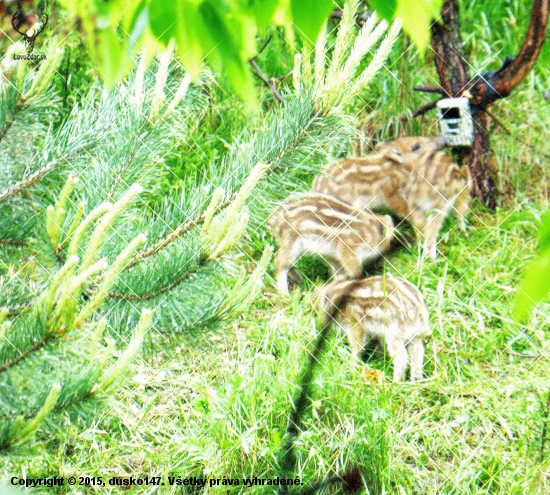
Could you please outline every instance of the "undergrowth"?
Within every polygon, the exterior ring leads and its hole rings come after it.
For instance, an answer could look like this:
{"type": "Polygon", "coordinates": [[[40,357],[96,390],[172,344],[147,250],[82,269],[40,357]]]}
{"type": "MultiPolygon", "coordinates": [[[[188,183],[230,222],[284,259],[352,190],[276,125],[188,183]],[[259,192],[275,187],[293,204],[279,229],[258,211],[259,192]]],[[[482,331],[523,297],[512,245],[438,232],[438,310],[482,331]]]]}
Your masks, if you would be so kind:
{"type": "MultiPolygon", "coordinates": [[[[401,250],[383,265],[387,272],[407,278],[420,287],[427,300],[434,336],[426,342],[425,380],[415,384],[393,384],[386,378],[380,386],[350,365],[350,354],[344,337],[334,332],[315,379],[312,407],[298,442],[298,477],[307,484],[359,464],[369,493],[399,493],[408,494],[547,493],[550,462],[548,452],[541,458],[540,446],[544,401],[548,383],[548,304],[537,309],[528,325],[520,326],[511,320],[511,305],[521,270],[535,244],[538,208],[526,202],[491,213],[474,203],[467,238],[458,231],[452,218],[445,223],[438,260],[420,261],[416,245],[401,250]]],[[[296,381],[316,334],[316,294],[307,280],[286,298],[277,295],[272,282],[255,305],[232,324],[207,332],[183,336],[168,349],[137,365],[127,387],[110,397],[91,422],[87,413],[63,415],[46,424],[33,445],[16,448],[4,460],[4,468],[13,473],[24,464],[27,477],[49,476],[160,477],[165,485],[160,493],[178,494],[181,487],[169,486],[168,476],[240,480],[242,486],[230,488],[230,493],[243,493],[242,478],[274,479],[278,474],[276,462],[289,409],[289,399],[296,391],[296,381]]],[[[374,352],[367,364],[391,377],[391,364],[381,352],[374,352]]],[[[213,486],[207,493],[227,493],[228,486],[213,486]]],[[[158,493],[155,488],[136,488],[129,493],[158,493]]],[[[254,486],[244,493],[266,493],[266,487],[254,486]]],[[[110,493],[108,489],[95,489],[89,493],[110,493]]]]}

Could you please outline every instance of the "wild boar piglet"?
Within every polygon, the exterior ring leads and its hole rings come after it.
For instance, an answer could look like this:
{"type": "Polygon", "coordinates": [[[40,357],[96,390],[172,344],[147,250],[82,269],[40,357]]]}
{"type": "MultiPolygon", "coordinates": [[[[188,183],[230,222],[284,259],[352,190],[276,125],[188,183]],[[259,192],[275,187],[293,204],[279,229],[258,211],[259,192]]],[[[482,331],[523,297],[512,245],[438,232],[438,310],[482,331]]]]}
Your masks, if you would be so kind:
{"type": "Polygon", "coordinates": [[[312,184],[312,191],[334,196],[361,209],[370,210],[382,206],[387,206],[399,216],[403,216],[407,211],[407,205],[402,190],[405,186],[411,171],[404,163],[405,159],[397,149],[389,149],[384,153],[358,157],[340,159],[335,163],[325,166],[320,175],[315,177],[312,184]]]}
{"type": "Polygon", "coordinates": [[[437,238],[445,219],[453,208],[458,216],[460,228],[465,231],[464,217],[468,210],[472,183],[468,166],[459,167],[445,152],[435,151],[442,143],[436,138],[403,137],[387,143],[381,143],[374,154],[363,157],[347,158],[325,167],[322,174],[313,180],[312,191],[333,195],[361,209],[373,209],[383,206],[387,207],[397,215],[410,221],[416,228],[424,243],[424,255],[435,259],[437,252],[437,238]]]}
{"type": "Polygon", "coordinates": [[[403,381],[409,358],[411,369],[410,377],[412,381],[421,379],[423,375],[424,346],[423,339],[431,334],[428,312],[424,298],[416,286],[406,280],[387,275],[353,280],[335,282],[329,285],[323,292],[322,306],[324,311],[324,324],[334,320],[347,335],[353,359],[356,363],[360,363],[360,355],[365,345],[373,338],[384,342],[389,354],[393,359],[393,381],[403,381]]]}
{"type": "Polygon", "coordinates": [[[362,262],[378,257],[389,248],[393,235],[393,222],[389,215],[377,215],[356,209],[349,204],[334,197],[322,194],[309,193],[297,196],[274,213],[270,220],[271,232],[278,245],[278,250],[275,260],[277,275],[277,286],[280,293],[288,294],[288,271],[304,253],[308,253],[321,256],[326,259],[336,278],[357,278],[362,276],[362,262]]]}
{"type": "Polygon", "coordinates": [[[404,195],[406,186],[409,180],[417,157],[426,152],[440,150],[446,145],[446,140],[443,136],[435,138],[418,136],[407,136],[395,139],[391,141],[378,143],[374,148],[373,152],[363,156],[341,159],[335,163],[326,165],[320,175],[315,177],[312,186],[312,191],[319,192],[335,196],[358,207],[370,209],[386,206],[400,216],[405,217],[409,211],[406,199],[404,195]]]}

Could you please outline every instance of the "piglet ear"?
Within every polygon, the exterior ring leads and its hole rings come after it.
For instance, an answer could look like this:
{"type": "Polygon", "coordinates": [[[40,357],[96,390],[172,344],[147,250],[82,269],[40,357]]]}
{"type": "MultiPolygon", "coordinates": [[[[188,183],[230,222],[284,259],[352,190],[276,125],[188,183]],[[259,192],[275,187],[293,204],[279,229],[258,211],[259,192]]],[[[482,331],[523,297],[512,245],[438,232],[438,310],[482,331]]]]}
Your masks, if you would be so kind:
{"type": "Polygon", "coordinates": [[[403,156],[398,149],[394,148],[389,148],[384,154],[386,157],[396,162],[401,164],[405,161],[403,156]]]}
{"type": "Polygon", "coordinates": [[[379,154],[386,158],[390,159],[398,163],[404,163],[404,158],[399,149],[388,145],[385,141],[377,144],[374,148],[375,154],[379,154]]]}
{"type": "Polygon", "coordinates": [[[383,153],[384,151],[388,146],[386,142],[380,142],[374,146],[373,152],[376,153],[383,153]]]}

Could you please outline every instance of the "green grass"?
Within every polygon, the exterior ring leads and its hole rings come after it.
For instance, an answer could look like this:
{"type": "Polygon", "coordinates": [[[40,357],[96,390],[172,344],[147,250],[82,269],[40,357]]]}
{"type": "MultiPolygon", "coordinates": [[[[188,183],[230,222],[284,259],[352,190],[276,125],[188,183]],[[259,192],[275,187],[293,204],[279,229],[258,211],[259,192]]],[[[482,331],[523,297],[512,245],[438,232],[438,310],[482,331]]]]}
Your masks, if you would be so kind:
{"type": "MultiPolygon", "coordinates": [[[[387,377],[381,386],[365,382],[361,374],[351,366],[348,346],[344,337],[333,332],[315,378],[311,407],[298,442],[298,476],[307,484],[359,464],[370,493],[437,494],[547,493],[550,453],[539,459],[544,399],[548,385],[548,305],[540,307],[525,327],[511,321],[511,305],[521,269],[535,243],[536,209],[530,202],[489,212],[474,204],[467,238],[456,229],[454,218],[445,223],[438,260],[421,261],[416,252],[401,251],[386,262],[386,271],[406,277],[419,286],[427,299],[434,336],[427,341],[425,380],[415,384],[393,384],[387,377]]],[[[18,476],[24,466],[27,477],[52,476],[160,476],[166,484],[161,493],[176,494],[181,487],[168,487],[168,475],[207,477],[211,479],[274,478],[279,474],[276,465],[296,381],[315,336],[316,295],[309,287],[295,289],[287,298],[277,295],[271,281],[254,307],[234,322],[210,332],[184,336],[170,349],[134,366],[126,387],[80,413],[68,411],[49,420],[32,443],[11,450],[2,457],[3,470],[18,476]]],[[[375,353],[368,365],[391,376],[391,365],[382,353],[375,353]]],[[[152,488],[135,488],[127,493],[159,493],[152,488]]],[[[81,493],[111,493],[105,488],[87,488],[81,493]]],[[[266,487],[247,488],[245,493],[265,493],[266,487]]],[[[227,486],[214,487],[208,493],[227,493],[227,486]]],[[[58,493],[77,493],[68,489],[58,493]]]]}

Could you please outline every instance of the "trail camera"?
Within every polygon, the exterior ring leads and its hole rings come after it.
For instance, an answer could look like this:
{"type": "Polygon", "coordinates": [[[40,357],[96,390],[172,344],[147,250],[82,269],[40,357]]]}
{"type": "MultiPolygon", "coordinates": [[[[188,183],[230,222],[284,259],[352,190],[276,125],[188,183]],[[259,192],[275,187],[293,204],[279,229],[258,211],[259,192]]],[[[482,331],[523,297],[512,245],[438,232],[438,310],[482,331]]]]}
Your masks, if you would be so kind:
{"type": "Polygon", "coordinates": [[[439,100],[437,104],[438,119],[440,134],[446,138],[449,146],[470,146],[473,141],[473,122],[469,108],[469,99],[462,97],[460,98],[447,98],[439,100]]]}

